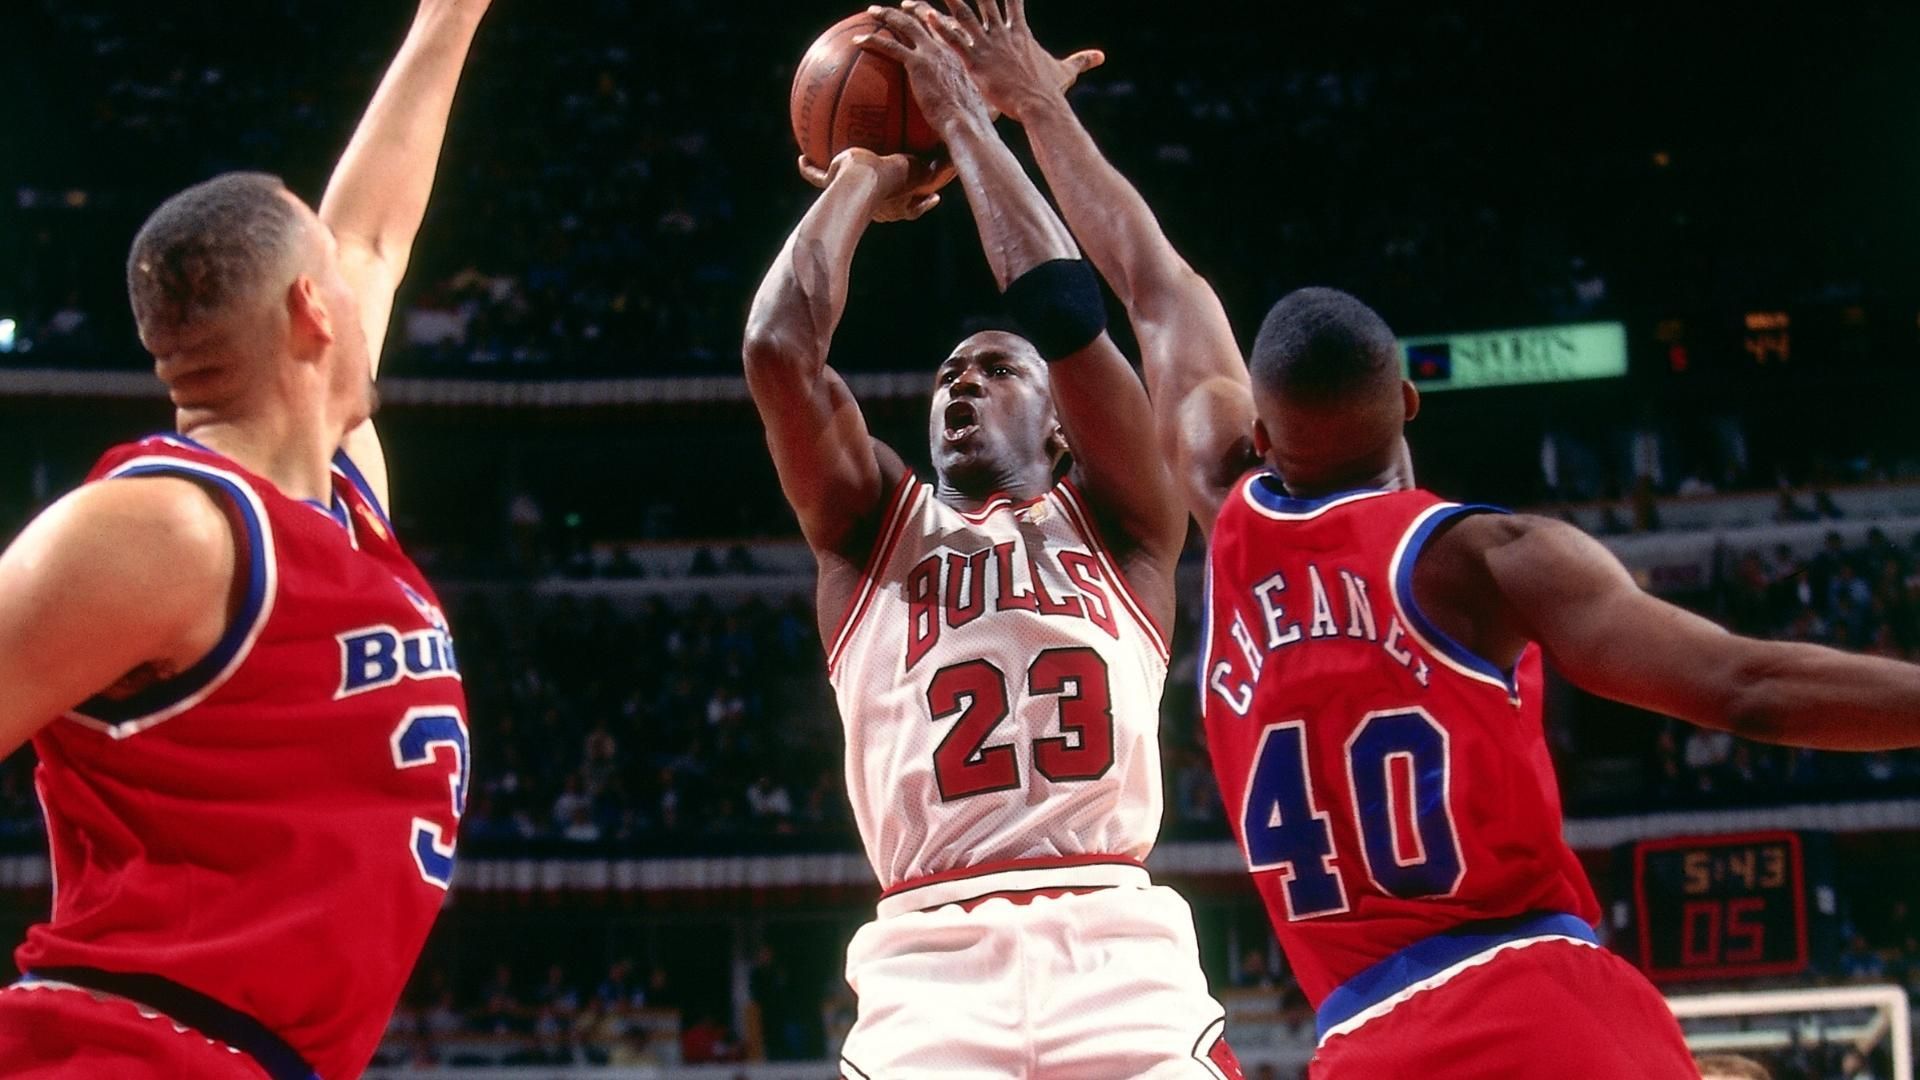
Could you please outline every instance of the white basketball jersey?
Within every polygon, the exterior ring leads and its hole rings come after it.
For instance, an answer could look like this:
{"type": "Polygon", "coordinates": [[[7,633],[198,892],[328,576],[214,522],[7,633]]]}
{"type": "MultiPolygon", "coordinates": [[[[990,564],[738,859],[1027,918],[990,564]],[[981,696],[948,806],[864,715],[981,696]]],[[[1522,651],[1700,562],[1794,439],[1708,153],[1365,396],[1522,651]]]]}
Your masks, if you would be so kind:
{"type": "Polygon", "coordinates": [[[1063,861],[1082,865],[1144,861],[1157,835],[1163,808],[1157,728],[1167,659],[1165,638],[1132,595],[1099,539],[1082,498],[1067,481],[1029,504],[999,498],[970,515],[939,502],[932,487],[910,476],[894,490],[874,550],[829,652],[829,670],[847,734],[847,787],[866,851],[883,888],[892,891],[938,876],[1063,861]]]}

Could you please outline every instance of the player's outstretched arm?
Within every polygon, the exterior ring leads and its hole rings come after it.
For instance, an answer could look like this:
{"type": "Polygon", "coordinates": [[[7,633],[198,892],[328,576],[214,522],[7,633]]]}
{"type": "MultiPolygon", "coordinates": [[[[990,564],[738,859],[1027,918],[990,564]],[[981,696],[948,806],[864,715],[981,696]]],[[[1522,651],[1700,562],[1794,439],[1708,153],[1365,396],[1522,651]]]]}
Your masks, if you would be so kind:
{"type": "MultiPolygon", "coordinates": [[[[947,147],[970,205],[989,264],[1003,293],[1036,284],[1066,295],[1075,283],[1065,273],[1053,284],[1024,280],[1031,272],[1073,271],[1081,259],[1075,240],[994,129],[987,109],[951,45],[976,33],[968,14],[949,19],[916,0],[908,0],[901,10],[875,9],[902,40],[868,39],[863,46],[903,62],[920,107],[947,147]]],[[[1029,326],[1035,345],[1049,361],[1054,398],[1081,483],[1094,507],[1130,542],[1128,546],[1157,558],[1176,559],[1185,536],[1184,519],[1158,452],[1140,435],[1152,426],[1151,405],[1137,375],[1099,323],[1082,319],[1071,326],[1091,328],[1052,344],[1029,326]]],[[[1096,319],[1102,302],[1089,270],[1085,274],[1080,306],[1096,319]]],[[[1054,298],[1042,296],[1013,305],[1046,307],[1054,298]]]]}
{"type": "Polygon", "coordinates": [[[858,566],[889,489],[907,470],[897,454],[871,437],[860,409],[843,379],[826,363],[831,340],[845,309],[851,265],[858,244],[872,221],[913,220],[938,203],[926,166],[901,155],[882,156],[854,148],[839,155],[825,172],[801,160],[801,174],[824,190],[784,244],[753,299],[743,345],[746,381],[765,428],[782,489],[795,511],[804,535],[813,550],[841,555],[858,566]]]}
{"type": "Polygon", "coordinates": [[[87,485],[60,500],[34,520],[0,556],[0,759],[10,754],[47,723],[138,671],[162,677],[192,665],[216,645],[228,617],[237,557],[231,526],[211,497],[187,480],[156,477],[105,481],[87,485]]]}
{"type": "Polygon", "coordinates": [[[975,17],[964,0],[943,0],[959,19],[970,19],[979,30],[955,45],[990,106],[1022,123],[1047,183],[1080,244],[1123,302],[1138,338],[1159,439],[1181,493],[1203,532],[1210,531],[1222,501],[1243,472],[1259,463],[1250,442],[1254,408],[1242,354],[1217,294],[1171,245],[1153,213],[1136,189],[1107,161],[1068,103],[1065,91],[1081,73],[1104,62],[1104,55],[1090,49],[1059,60],[1038,45],[1027,22],[1024,0],[981,0],[975,17]]]}
{"type": "MultiPolygon", "coordinates": [[[[1731,634],[1712,622],[1646,594],[1605,546],[1569,524],[1542,518],[1484,515],[1463,519],[1442,536],[1442,546],[1469,553],[1484,569],[1484,582],[1501,603],[1498,632],[1509,638],[1500,655],[1513,656],[1524,638],[1538,641],[1555,666],[1573,683],[1596,694],[1759,741],[1823,749],[1876,750],[1920,745],[1920,666],[1805,644],[1756,640],[1731,634]]],[[[1476,588],[1469,574],[1454,579],[1460,592],[1476,588]]]]}
{"type": "MultiPolygon", "coordinates": [[[[403,277],[428,203],[454,95],[473,37],[491,0],[421,0],[415,21],[335,169],[317,212],[339,243],[341,271],[358,299],[362,327],[376,375],[397,288],[403,277]]],[[[384,505],[388,498],[387,469],[370,420],[346,436],[343,447],[384,505]]]]}

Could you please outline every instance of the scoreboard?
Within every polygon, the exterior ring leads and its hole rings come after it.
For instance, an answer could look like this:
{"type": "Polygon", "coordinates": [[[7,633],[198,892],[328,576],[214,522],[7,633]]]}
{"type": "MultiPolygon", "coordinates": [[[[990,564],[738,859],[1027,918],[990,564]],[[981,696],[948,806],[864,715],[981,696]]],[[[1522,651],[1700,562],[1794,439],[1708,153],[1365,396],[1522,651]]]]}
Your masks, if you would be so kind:
{"type": "Polygon", "coordinates": [[[1626,845],[1629,932],[1616,940],[1616,946],[1657,982],[1795,975],[1823,965],[1834,951],[1835,899],[1827,873],[1825,836],[1780,830],[1716,836],[1665,838],[1626,845]]]}

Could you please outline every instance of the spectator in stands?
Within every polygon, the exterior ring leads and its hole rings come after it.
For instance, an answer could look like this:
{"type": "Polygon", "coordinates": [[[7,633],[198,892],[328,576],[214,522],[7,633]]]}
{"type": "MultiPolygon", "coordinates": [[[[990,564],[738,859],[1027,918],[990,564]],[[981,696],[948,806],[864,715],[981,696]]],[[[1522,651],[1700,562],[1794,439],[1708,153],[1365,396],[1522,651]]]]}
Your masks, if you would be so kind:
{"type": "Polygon", "coordinates": [[[1835,564],[1827,589],[1827,615],[1835,629],[1837,643],[1855,649],[1864,648],[1870,641],[1869,629],[1871,624],[1873,595],[1870,587],[1858,574],[1852,560],[1842,557],[1835,564]]]}
{"type": "Polygon", "coordinates": [[[1852,936],[1840,959],[1840,970],[1846,978],[1857,981],[1873,981],[1883,978],[1886,973],[1885,961],[1878,951],[1872,948],[1864,935],[1856,932],[1852,936]]]}
{"type": "Polygon", "coordinates": [[[646,995],[643,989],[634,979],[634,961],[628,957],[623,957],[612,962],[609,966],[607,975],[596,990],[596,997],[607,1009],[617,1013],[626,1009],[640,1007],[646,1004],[646,995]]]}
{"type": "Polygon", "coordinates": [[[602,831],[598,822],[594,820],[589,807],[584,805],[573,808],[571,820],[560,833],[560,838],[570,843],[583,844],[598,843],[602,838],[602,831]]]}
{"type": "Polygon", "coordinates": [[[591,809],[591,798],[585,792],[578,773],[568,773],[563,782],[563,790],[554,803],[552,811],[552,821],[556,829],[566,829],[578,820],[580,815],[591,809]]]}
{"type": "Polygon", "coordinates": [[[693,1024],[684,1029],[681,1038],[681,1054],[683,1063],[691,1065],[735,1061],[739,1059],[739,1047],[731,1032],[722,1026],[711,1012],[702,1012],[693,1024]]]}
{"type": "Polygon", "coordinates": [[[784,785],[775,783],[771,776],[762,774],[747,790],[745,794],[751,816],[763,823],[770,825],[775,831],[791,832],[793,823],[793,806],[790,794],[784,785]]]}
{"type": "Polygon", "coordinates": [[[527,1030],[527,1010],[515,991],[511,965],[502,963],[496,965],[493,976],[482,991],[483,1011],[477,1022],[480,1031],[491,1034],[508,1034],[527,1030]]]}
{"type": "Polygon", "coordinates": [[[1733,736],[1729,732],[1693,727],[1689,727],[1685,741],[1684,764],[1694,777],[1698,790],[1704,793],[1715,791],[1725,783],[1727,768],[1731,760],[1734,742],[1733,736]]]}
{"type": "Polygon", "coordinates": [[[1270,990],[1275,989],[1278,983],[1267,949],[1257,947],[1246,949],[1233,973],[1232,985],[1236,988],[1270,990]]]}
{"type": "Polygon", "coordinates": [[[1819,520],[1819,514],[1800,505],[1790,488],[1782,486],[1778,493],[1778,502],[1772,519],[1779,524],[1789,524],[1809,522],[1819,520]]]}
{"type": "Polygon", "coordinates": [[[767,1058],[774,1061],[796,1061],[817,1059],[824,1054],[824,1034],[822,1029],[820,996],[814,989],[800,984],[772,948],[763,945],[758,952],[749,979],[750,997],[759,1010],[767,1058]]]}

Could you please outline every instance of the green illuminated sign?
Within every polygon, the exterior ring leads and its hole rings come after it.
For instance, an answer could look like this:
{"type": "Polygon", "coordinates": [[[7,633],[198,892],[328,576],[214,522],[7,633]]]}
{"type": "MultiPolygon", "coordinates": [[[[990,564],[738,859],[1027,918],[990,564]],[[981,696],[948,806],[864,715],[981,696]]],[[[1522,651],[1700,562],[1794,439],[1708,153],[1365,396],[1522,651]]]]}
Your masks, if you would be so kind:
{"type": "Polygon", "coordinates": [[[1625,376],[1627,369],[1626,331],[1622,323],[1609,322],[1528,328],[1402,339],[1403,359],[1407,376],[1423,392],[1470,388],[1549,383],[1625,376]]]}

